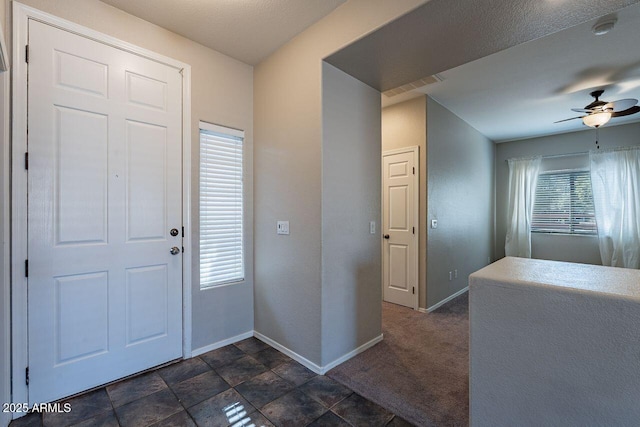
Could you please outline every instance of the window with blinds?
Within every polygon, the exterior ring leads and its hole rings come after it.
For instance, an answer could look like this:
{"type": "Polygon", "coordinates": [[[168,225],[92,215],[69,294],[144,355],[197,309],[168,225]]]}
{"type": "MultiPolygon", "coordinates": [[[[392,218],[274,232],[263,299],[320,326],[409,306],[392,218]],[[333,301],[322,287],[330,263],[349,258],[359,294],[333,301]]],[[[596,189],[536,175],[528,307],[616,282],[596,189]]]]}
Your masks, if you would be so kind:
{"type": "Polygon", "coordinates": [[[532,232],[547,233],[580,234],[584,235],[597,234],[591,184],[589,171],[559,171],[540,174],[538,178],[531,230],[532,232]]]}
{"type": "Polygon", "coordinates": [[[200,181],[199,185],[200,219],[200,288],[208,288],[244,280],[243,219],[243,147],[244,133],[237,130],[200,122],[200,181]]]}

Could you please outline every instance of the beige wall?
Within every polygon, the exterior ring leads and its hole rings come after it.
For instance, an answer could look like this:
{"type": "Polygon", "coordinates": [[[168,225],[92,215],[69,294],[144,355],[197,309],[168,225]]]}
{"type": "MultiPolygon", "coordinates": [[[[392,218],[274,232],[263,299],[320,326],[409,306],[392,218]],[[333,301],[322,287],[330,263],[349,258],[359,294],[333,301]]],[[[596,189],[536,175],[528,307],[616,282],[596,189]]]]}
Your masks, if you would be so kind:
{"type": "MultiPolygon", "coordinates": [[[[247,170],[252,170],[253,120],[253,71],[252,67],[105,4],[96,0],[23,0],[22,3],[161,54],[190,64],[192,73],[191,89],[192,171],[192,245],[193,263],[192,267],[193,287],[193,323],[192,346],[197,348],[253,330],[253,317],[252,260],[250,251],[247,258],[247,280],[244,284],[203,291],[199,290],[198,193],[198,170],[199,158],[198,121],[202,120],[244,130],[246,137],[245,142],[248,148],[247,170]]],[[[251,178],[247,185],[249,206],[246,231],[248,236],[252,235],[251,203],[252,199],[251,178]]],[[[252,241],[246,246],[252,249],[252,241]]]]}
{"type": "Polygon", "coordinates": [[[382,152],[412,146],[419,146],[419,230],[419,282],[418,286],[419,298],[419,307],[426,308],[427,294],[426,270],[427,262],[427,224],[426,220],[427,214],[427,142],[426,138],[427,130],[427,104],[425,95],[387,107],[382,110],[382,152]]]}
{"type": "Polygon", "coordinates": [[[7,20],[6,18],[8,14],[8,11],[7,11],[9,3],[7,0],[0,0],[0,23],[5,33],[5,41],[9,41],[7,40],[6,40],[8,32],[7,24],[7,20]]]}
{"type": "MultiPolygon", "coordinates": [[[[398,16],[422,4],[425,0],[350,0],[282,47],[255,68],[254,74],[255,198],[255,328],[259,332],[317,364],[321,364],[321,297],[323,290],[321,272],[321,252],[323,235],[321,214],[322,208],[321,186],[322,172],[322,58],[398,16]],[[290,236],[278,236],[275,232],[276,220],[290,220],[290,236]]],[[[370,307],[377,311],[381,307],[370,307]]]]}

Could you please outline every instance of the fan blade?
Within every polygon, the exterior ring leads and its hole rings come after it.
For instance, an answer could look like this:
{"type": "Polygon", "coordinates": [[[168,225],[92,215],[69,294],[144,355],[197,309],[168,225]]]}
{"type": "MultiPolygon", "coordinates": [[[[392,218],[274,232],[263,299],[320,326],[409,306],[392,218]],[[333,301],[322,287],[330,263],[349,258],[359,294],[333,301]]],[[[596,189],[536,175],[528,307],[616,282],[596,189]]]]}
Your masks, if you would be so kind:
{"type": "Polygon", "coordinates": [[[587,117],[585,116],[577,116],[579,117],[574,117],[558,121],[557,121],[553,123],[558,123],[572,120],[576,119],[580,119],[584,117],[587,117]]]}
{"type": "Polygon", "coordinates": [[[575,108],[570,109],[575,112],[587,113],[591,113],[595,110],[590,109],[576,108],[575,108]]]}
{"type": "Polygon", "coordinates": [[[612,117],[618,117],[625,116],[633,114],[640,112],[640,106],[633,106],[633,107],[626,109],[622,111],[614,112],[612,113],[612,117]]]}
{"type": "Polygon", "coordinates": [[[603,108],[604,111],[621,112],[630,109],[638,103],[638,99],[622,99],[616,101],[610,102],[604,105],[603,108]]]}

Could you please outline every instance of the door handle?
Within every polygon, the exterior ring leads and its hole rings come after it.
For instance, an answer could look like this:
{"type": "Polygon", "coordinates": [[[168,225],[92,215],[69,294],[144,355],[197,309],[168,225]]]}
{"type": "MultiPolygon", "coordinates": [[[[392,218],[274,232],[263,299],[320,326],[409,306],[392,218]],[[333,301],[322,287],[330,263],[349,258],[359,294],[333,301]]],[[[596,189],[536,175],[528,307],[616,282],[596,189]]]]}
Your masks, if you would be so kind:
{"type": "Polygon", "coordinates": [[[176,255],[180,253],[180,249],[179,248],[174,246],[170,250],[171,255],[176,255]]]}
{"type": "Polygon", "coordinates": [[[383,237],[385,238],[383,239],[389,239],[390,237],[390,235],[389,234],[385,234],[383,237]]]}

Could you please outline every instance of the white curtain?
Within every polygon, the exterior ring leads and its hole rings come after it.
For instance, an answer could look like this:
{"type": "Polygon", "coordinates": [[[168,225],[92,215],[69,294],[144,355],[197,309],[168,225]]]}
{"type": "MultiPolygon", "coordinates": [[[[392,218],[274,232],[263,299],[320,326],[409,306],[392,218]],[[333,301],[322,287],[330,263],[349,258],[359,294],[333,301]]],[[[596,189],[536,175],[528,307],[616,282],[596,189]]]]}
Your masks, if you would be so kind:
{"type": "Polygon", "coordinates": [[[604,152],[590,152],[592,188],[601,257],[603,265],[640,269],[640,146],[635,148],[604,152]]]}
{"type": "Polygon", "coordinates": [[[505,248],[505,256],[511,256],[531,258],[531,224],[536,188],[541,161],[541,156],[529,159],[508,159],[509,179],[508,220],[505,248]]]}

